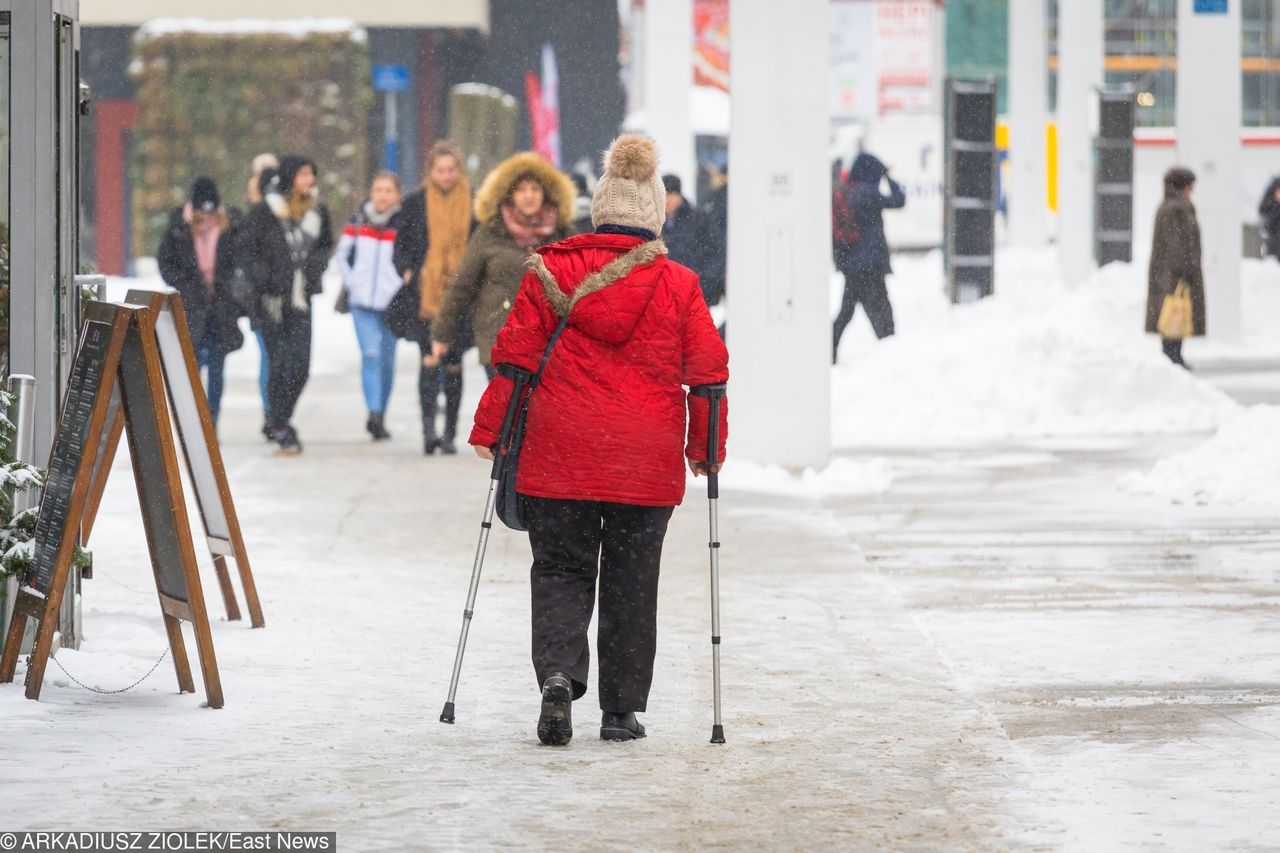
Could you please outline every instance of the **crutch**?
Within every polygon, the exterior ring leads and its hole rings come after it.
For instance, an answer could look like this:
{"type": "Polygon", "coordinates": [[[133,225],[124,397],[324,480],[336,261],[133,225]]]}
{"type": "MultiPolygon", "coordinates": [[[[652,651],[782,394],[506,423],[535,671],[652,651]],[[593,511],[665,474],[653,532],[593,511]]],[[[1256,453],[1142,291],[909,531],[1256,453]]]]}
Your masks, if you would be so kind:
{"type": "Polygon", "coordinates": [[[709,399],[709,410],[707,474],[708,480],[710,579],[712,622],[713,687],[714,717],[711,744],[725,744],[721,713],[720,634],[718,556],[720,545],[718,533],[718,473],[715,469],[719,463],[719,416],[721,403],[726,394],[727,384],[722,383],[697,386],[690,390],[694,395],[709,399]]]}
{"type": "Polygon", "coordinates": [[[500,371],[515,383],[507,408],[491,472],[491,478],[465,608],[463,612],[463,622],[456,652],[448,698],[440,716],[440,722],[451,724],[455,723],[455,699],[460,677],[465,647],[476,600],[481,572],[496,506],[497,489],[506,468],[508,444],[516,415],[533,374],[504,364],[500,371]]]}

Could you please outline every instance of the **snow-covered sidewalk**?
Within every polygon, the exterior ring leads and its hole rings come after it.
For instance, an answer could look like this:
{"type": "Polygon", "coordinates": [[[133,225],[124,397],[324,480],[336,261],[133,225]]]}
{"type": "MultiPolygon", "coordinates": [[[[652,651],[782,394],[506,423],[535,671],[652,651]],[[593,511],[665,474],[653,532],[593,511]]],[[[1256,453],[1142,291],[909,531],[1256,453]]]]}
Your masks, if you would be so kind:
{"type": "MultiPolygon", "coordinates": [[[[166,646],[126,458],[119,458],[93,542],[97,577],[85,584],[86,644],[51,663],[41,703],[26,702],[17,686],[0,688],[8,745],[0,754],[10,828],[333,829],[348,850],[780,848],[809,849],[1171,846],[1186,849],[1280,845],[1280,680],[1277,675],[1280,539],[1267,512],[1180,506],[1118,491],[1118,477],[1192,445],[1193,437],[1029,440],[859,455],[797,484],[766,468],[727,477],[722,509],[726,746],[712,746],[705,512],[699,488],[675,516],[664,559],[658,663],[644,741],[622,745],[599,742],[592,693],[576,707],[577,738],[567,750],[539,748],[533,731],[538,699],[528,657],[528,542],[501,528],[490,545],[453,728],[436,722],[446,692],[488,471],[472,457],[420,457],[412,356],[405,346],[386,445],[363,438],[354,342],[345,319],[321,316],[317,369],[298,416],[306,453],[299,459],[274,458],[260,436],[252,341],[235,358],[220,431],[269,626],[260,631],[218,620],[213,629],[227,702],[219,712],[200,708],[200,696],[177,695],[168,662],[133,692],[95,696],[70,684],[58,667],[102,688],[122,687],[147,671],[166,646]]],[[[468,376],[468,412],[482,381],[473,363],[468,376]]],[[[217,587],[207,571],[205,595],[218,615],[217,587]]]]}

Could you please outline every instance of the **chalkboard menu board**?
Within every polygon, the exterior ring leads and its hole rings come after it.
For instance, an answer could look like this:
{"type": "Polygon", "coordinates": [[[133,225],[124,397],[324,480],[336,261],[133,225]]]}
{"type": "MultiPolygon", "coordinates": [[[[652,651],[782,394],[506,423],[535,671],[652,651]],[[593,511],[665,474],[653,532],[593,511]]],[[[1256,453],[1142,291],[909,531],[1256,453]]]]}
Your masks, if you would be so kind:
{"type": "MultiPolygon", "coordinates": [[[[47,596],[52,586],[59,553],[64,545],[64,536],[76,536],[78,527],[69,527],[73,493],[89,441],[90,420],[97,401],[101,395],[112,328],[110,323],[87,321],[84,327],[59,421],[38,516],[33,561],[23,585],[47,596]]],[[[89,460],[90,468],[97,449],[95,444],[89,460]]],[[[115,378],[106,373],[109,382],[115,378]]]]}
{"type": "Polygon", "coordinates": [[[13,681],[21,639],[28,617],[40,622],[26,674],[26,696],[38,699],[74,551],[92,491],[100,498],[121,416],[129,440],[133,467],[154,574],[179,686],[184,691],[195,691],[184,643],[180,620],[192,622],[209,707],[222,708],[223,696],[186,513],[155,334],[154,313],[150,308],[93,302],[88,306],[48,466],[49,475],[36,526],[33,564],[21,587],[0,660],[0,684],[13,681]]]}

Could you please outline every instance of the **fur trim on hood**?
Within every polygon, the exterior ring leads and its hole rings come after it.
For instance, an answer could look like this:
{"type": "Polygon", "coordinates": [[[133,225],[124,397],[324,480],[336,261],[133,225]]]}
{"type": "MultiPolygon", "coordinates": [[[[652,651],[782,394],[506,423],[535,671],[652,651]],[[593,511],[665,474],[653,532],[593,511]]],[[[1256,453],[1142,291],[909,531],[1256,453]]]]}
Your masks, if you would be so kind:
{"type": "Polygon", "coordinates": [[[525,267],[534,271],[543,284],[544,292],[554,311],[561,318],[567,316],[575,305],[585,297],[594,294],[619,281],[637,267],[650,263],[667,254],[667,248],[661,239],[642,243],[623,255],[619,256],[599,270],[587,276],[574,290],[571,296],[564,293],[557,280],[547,267],[541,253],[530,254],[525,267]]]}
{"type": "Polygon", "coordinates": [[[546,201],[556,206],[559,225],[566,227],[572,222],[576,189],[570,178],[558,170],[541,156],[533,152],[522,152],[512,156],[495,167],[485,178],[475,196],[474,209],[477,220],[482,223],[487,223],[499,214],[501,204],[521,177],[531,176],[543,186],[546,201]]]}

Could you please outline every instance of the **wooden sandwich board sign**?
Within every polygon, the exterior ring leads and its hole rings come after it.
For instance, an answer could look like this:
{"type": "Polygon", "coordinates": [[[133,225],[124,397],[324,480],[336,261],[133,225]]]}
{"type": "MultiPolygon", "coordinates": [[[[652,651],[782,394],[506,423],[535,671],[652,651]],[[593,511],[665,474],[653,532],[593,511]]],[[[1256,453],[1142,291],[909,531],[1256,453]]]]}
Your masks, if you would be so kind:
{"type": "MultiPolygon", "coordinates": [[[[130,290],[124,302],[153,309],[155,334],[174,421],[205,532],[229,622],[242,619],[227,563],[227,556],[234,558],[253,628],[266,625],[219,447],[216,431],[203,387],[180,296],[175,292],[130,290]]],[[[123,426],[123,416],[115,398],[93,480],[83,533],[84,540],[88,542],[123,426]]]]}
{"type": "Polygon", "coordinates": [[[116,393],[129,446],[155,582],[181,692],[195,691],[180,622],[192,622],[208,705],[220,709],[224,702],[209,623],[196,563],[163,384],[162,368],[154,329],[155,312],[149,308],[94,302],[88,306],[54,441],[34,539],[33,561],[22,580],[0,663],[0,684],[13,681],[22,633],[28,618],[39,621],[35,645],[26,670],[26,697],[38,700],[51,648],[62,597],[86,509],[97,458],[106,441],[108,410],[116,393]]]}

